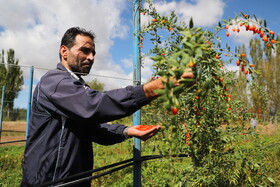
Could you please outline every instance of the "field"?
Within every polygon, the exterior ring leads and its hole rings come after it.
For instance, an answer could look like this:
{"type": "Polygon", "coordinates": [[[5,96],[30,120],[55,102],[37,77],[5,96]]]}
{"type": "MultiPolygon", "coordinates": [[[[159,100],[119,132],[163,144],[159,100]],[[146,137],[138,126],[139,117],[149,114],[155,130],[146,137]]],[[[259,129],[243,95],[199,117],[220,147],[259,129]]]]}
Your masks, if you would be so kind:
{"type": "MultiPolygon", "coordinates": [[[[258,134],[260,134],[257,140],[248,134],[242,138],[241,143],[244,148],[255,150],[253,157],[263,163],[261,166],[263,172],[265,172],[265,176],[270,176],[279,183],[280,164],[279,133],[276,133],[276,127],[274,124],[258,125],[258,134]],[[268,148],[260,149],[254,145],[261,145],[268,148]],[[277,145],[273,146],[269,147],[271,145],[277,145]]],[[[164,159],[158,159],[145,162],[142,165],[142,182],[143,186],[164,186],[168,183],[173,184],[177,182],[169,175],[173,168],[175,172],[181,171],[177,175],[177,177],[186,178],[185,180],[189,180],[187,174],[191,164],[190,158],[168,158],[164,159]]],[[[6,187],[11,186],[19,186],[21,178],[21,163],[23,158],[24,142],[12,143],[0,145],[0,170],[5,172],[0,172],[0,186],[6,187]]],[[[123,143],[111,146],[101,146],[94,143],[95,157],[95,168],[101,167],[128,159],[133,158],[132,149],[133,143],[131,139],[123,143]]],[[[128,167],[126,168],[92,181],[92,186],[132,186],[133,182],[133,167],[128,167]]],[[[16,141],[25,139],[25,122],[3,122],[3,131],[0,142],[16,141]]],[[[142,143],[142,155],[158,155],[159,151],[153,151],[156,145],[160,144],[160,140],[152,141],[153,140],[142,143]]],[[[249,127],[249,123],[245,126],[249,127]]]]}
{"type": "MultiPolygon", "coordinates": [[[[2,129],[1,140],[0,142],[8,142],[21,140],[25,140],[26,122],[24,121],[19,121],[14,122],[3,122],[2,129]]],[[[1,146],[21,145],[24,145],[24,142],[20,142],[18,143],[12,143],[0,145],[1,146]]]]}

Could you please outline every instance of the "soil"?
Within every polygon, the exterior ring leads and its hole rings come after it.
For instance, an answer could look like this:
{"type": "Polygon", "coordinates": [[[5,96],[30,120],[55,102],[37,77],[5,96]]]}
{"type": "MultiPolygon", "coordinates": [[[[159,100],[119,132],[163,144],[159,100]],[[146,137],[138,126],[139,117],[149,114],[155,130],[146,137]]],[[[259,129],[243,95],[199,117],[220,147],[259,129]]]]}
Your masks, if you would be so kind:
{"type": "Polygon", "coordinates": [[[18,121],[14,122],[5,122],[5,120],[2,124],[2,132],[0,135],[0,143],[15,141],[19,141],[22,142],[10,143],[0,144],[0,147],[4,146],[17,145],[24,145],[25,143],[25,141],[21,141],[22,140],[24,140],[26,139],[25,135],[26,127],[26,123],[25,121],[21,122],[18,121]]]}

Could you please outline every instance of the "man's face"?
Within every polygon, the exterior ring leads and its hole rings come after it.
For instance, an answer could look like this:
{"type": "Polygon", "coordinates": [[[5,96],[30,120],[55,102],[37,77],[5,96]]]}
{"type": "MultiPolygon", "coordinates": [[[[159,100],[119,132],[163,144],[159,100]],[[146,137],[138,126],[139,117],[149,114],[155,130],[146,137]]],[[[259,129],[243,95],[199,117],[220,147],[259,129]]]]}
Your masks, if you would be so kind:
{"type": "Polygon", "coordinates": [[[75,73],[88,74],[94,62],[95,50],[95,46],[92,39],[90,37],[81,35],[77,35],[76,37],[74,46],[70,49],[68,49],[69,54],[66,60],[69,69],[75,73]]]}

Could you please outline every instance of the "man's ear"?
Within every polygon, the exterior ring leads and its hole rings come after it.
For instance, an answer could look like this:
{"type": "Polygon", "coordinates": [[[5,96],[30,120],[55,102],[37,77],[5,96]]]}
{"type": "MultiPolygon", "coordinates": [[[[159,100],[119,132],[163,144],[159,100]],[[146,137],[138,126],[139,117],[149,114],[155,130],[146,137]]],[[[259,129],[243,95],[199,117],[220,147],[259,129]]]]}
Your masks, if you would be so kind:
{"type": "Polygon", "coordinates": [[[63,46],[60,46],[60,54],[62,58],[62,59],[66,60],[68,57],[69,50],[68,49],[65,45],[61,45],[63,46]]]}

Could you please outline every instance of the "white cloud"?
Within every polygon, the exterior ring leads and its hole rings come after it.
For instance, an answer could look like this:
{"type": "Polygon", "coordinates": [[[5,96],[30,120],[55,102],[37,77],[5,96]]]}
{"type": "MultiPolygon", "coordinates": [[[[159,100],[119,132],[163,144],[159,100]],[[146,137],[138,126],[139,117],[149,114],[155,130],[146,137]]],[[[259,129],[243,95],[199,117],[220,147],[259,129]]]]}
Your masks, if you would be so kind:
{"type": "MultiPolygon", "coordinates": [[[[0,1],[0,9],[1,13],[0,22],[0,26],[4,28],[4,31],[0,32],[0,49],[6,49],[12,48],[16,51],[16,56],[19,60],[21,65],[25,65],[51,69],[56,67],[56,65],[59,61],[58,52],[61,37],[67,29],[73,26],[80,26],[92,31],[97,35],[96,39],[97,55],[95,60],[95,64],[91,72],[93,74],[101,74],[105,71],[113,71],[107,74],[121,73],[119,76],[128,76],[121,69],[121,67],[113,62],[112,57],[109,50],[114,44],[113,38],[123,38],[127,37],[129,27],[124,22],[121,16],[122,12],[127,8],[128,3],[124,0],[109,0],[105,1],[93,0],[86,0],[82,1],[70,0],[64,1],[50,0],[46,1],[42,0],[10,0],[8,1],[0,1]]],[[[35,69],[37,79],[41,76],[40,71],[35,69]]],[[[25,71],[25,75],[29,75],[29,71],[25,71]]]]}
{"type": "MultiPolygon", "coordinates": [[[[154,5],[159,13],[165,15],[166,15],[170,14],[174,9],[175,13],[179,16],[179,19],[188,23],[191,17],[193,18],[194,24],[196,26],[208,27],[218,23],[221,19],[223,15],[225,4],[222,0],[197,0],[189,1],[185,0],[175,1],[174,0],[169,2],[161,0],[155,2],[154,5]]],[[[150,21],[148,16],[141,16],[144,17],[143,23],[150,21]]],[[[147,4],[145,4],[146,9],[147,8],[147,4]]]]}
{"type": "Polygon", "coordinates": [[[229,71],[233,71],[234,72],[239,70],[240,68],[240,67],[234,64],[228,64],[227,66],[226,64],[226,69],[229,71]]]}
{"type": "Polygon", "coordinates": [[[132,68],[133,66],[133,59],[131,58],[124,58],[126,59],[122,59],[121,62],[124,68],[132,68]]]}
{"type": "Polygon", "coordinates": [[[145,57],[143,60],[143,68],[141,70],[142,82],[146,82],[150,80],[152,75],[154,72],[152,68],[152,66],[154,62],[155,61],[152,61],[149,57],[145,57]]]}

